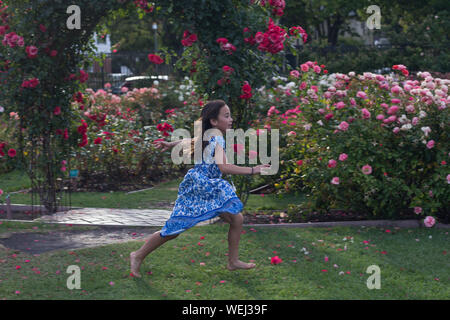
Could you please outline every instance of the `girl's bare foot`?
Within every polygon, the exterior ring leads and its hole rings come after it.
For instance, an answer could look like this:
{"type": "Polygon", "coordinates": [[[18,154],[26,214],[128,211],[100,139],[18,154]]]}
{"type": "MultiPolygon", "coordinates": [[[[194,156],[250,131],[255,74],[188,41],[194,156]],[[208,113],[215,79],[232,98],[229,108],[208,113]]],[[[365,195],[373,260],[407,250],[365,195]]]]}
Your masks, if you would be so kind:
{"type": "Polygon", "coordinates": [[[227,266],[227,269],[231,271],[233,271],[239,269],[251,269],[255,267],[256,265],[253,263],[245,263],[239,260],[235,262],[229,262],[227,266]]]}
{"type": "Polygon", "coordinates": [[[131,252],[133,253],[130,253],[130,258],[131,272],[133,276],[140,278],[141,276],[139,273],[139,269],[142,262],[143,261],[136,257],[136,253],[135,252],[131,252]]]}

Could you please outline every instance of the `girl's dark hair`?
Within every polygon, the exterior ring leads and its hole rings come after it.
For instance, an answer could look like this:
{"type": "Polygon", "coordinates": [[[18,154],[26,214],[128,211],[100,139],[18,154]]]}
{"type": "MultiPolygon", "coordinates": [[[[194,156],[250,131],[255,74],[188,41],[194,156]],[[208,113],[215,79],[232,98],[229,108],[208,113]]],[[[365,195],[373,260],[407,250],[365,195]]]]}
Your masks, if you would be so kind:
{"type": "Polygon", "coordinates": [[[203,160],[203,151],[205,147],[209,144],[209,141],[203,141],[203,134],[209,129],[213,128],[212,124],[211,124],[210,120],[213,119],[217,120],[220,113],[220,109],[225,105],[226,105],[225,101],[221,100],[214,100],[207,103],[203,108],[201,112],[201,117],[197,120],[202,122],[202,130],[201,134],[200,139],[196,141],[192,138],[191,145],[191,152],[193,155],[196,142],[197,143],[201,143],[202,158],[203,160]]]}

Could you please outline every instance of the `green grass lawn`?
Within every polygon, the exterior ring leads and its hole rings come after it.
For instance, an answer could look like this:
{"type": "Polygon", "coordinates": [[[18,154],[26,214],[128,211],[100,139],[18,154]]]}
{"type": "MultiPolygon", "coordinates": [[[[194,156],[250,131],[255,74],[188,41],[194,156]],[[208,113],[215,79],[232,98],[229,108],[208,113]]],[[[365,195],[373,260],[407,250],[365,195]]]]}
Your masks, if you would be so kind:
{"type": "MultiPolygon", "coordinates": [[[[158,184],[153,189],[130,194],[126,192],[76,192],[71,194],[71,206],[76,207],[118,208],[142,209],[153,208],[163,208],[172,209],[174,206],[169,204],[177,199],[178,188],[183,178],[179,178],[171,181],[158,184]]],[[[279,195],[268,194],[263,196],[257,195],[250,195],[245,207],[246,210],[266,209],[267,210],[286,210],[289,203],[300,204],[304,199],[303,195],[296,196],[295,194],[279,195]]],[[[20,172],[14,171],[0,177],[0,187],[5,193],[30,188],[31,184],[27,176],[20,172]]],[[[10,195],[11,203],[16,204],[32,204],[31,194],[14,193],[10,195]]],[[[68,194],[64,200],[68,202],[68,194]]]]}
{"type": "MultiPolygon", "coordinates": [[[[147,257],[141,268],[142,279],[129,277],[129,253],[142,245],[143,241],[135,241],[70,251],[62,250],[33,255],[22,252],[0,250],[0,299],[212,299],[267,299],[272,300],[289,299],[450,299],[450,280],[449,237],[447,229],[393,229],[388,232],[384,229],[363,227],[313,228],[306,229],[284,228],[245,227],[241,237],[240,256],[243,261],[253,260],[258,265],[255,269],[230,272],[225,269],[227,259],[227,225],[194,226],[147,257]],[[69,265],[78,265],[81,270],[81,289],[69,290],[66,285],[69,276],[66,272],[69,265]],[[366,271],[370,265],[378,265],[381,271],[381,289],[368,290],[366,283],[369,275],[366,271]],[[280,264],[272,265],[269,259],[277,255],[283,260],[280,264]]],[[[0,233],[19,231],[47,232],[53,228],[51,225],[4,222],[0,225],[0,233]]]]}

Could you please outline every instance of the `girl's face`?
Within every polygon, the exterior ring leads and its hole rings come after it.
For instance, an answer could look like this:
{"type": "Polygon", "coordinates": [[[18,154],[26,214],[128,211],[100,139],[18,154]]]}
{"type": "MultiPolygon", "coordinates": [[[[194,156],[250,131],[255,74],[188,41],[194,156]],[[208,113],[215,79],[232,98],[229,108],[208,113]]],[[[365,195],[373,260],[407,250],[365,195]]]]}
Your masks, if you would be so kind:
{"type": "Polygon", "coordinates": [[[220,130],[225,134],[227,129],[231,129],[233,120],[231,117],[231,113],[229,107],[225,104],[220,110],[219,115],[217,120],[215,119],[211,119],[211,124],[216,128],[220,130]]]}

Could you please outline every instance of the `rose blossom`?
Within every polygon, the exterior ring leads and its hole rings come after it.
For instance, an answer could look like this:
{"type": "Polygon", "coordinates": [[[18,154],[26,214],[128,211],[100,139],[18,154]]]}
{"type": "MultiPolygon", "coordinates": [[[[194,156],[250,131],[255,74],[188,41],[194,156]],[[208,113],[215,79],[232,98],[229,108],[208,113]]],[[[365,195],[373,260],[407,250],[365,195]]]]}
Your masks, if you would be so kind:
{"type": "Polygon", "coordinates": [[[369,111],[365,108],[364,108],[361,110],[363,119],[369,119],[371,115],[369,111]]]}
{"type": "Polygon", "coordinates": [[[414,207],[414,213],[416,214],[420,214],[422,212],[422,208],[420,207],[414,207]]]}
{"type": "Polygon", "coordinates": [[[344,153],[343,153],[339,155],[339,160],[341,161],[345,161],[348,157],[348,155],[344,153]]]}
{"type": "Polygon", "coordinates": [[[328,166],[329,168],[333,168],[336,167],[337,161],[333,159],[331,159],[330,161],[329,159],[328,166]]]}
{"type": "Polygon", "coordinates": [[[341,101],[337,103],[336,106],[337,109],[341,109],[345,107],[345,103],[341,101]]]}
{"type": "Polygon", "coordinates": [[[365,92],[361,91],[359,91],[356,96],[363,99],[367,99],[368,98],[365,92]]]}
{"type": "Polygon", "coordinates": [[[340,130],[345,131],[348,129],[349,125],[346,121],[342,121],[339,125],[340,126],[338,126],[340,130]]]}
{"type": "Polygon", "coordinates": [[[429,140],[431,141],[428,141],[426,145],[428,149],[429,149],[433,148],[435,144],[434,140],[429,140]]]}
{"type": "Polygon", "coordinates": [[[370,165],[366,165],[362,167],[362,172],[367,175],[371,174],[372,172],[372,167],[370,165]]]}
{"type": "Polygon", "coordinates": [[[331,181],[332,184],[337,185],[341,182],[340,181],[338,177],[333,177],[331,181]]]}
{"type": "Polygon", "coordinates": [[[28,56],[28,58],[32,59],[36,57],[38,52],[38,48],[34,46],[27,46],[26,48],[26,52],[28,56]]]}
{"type": "Polygon", "coordinates": [[[292,70],[290,73],[291,76],[297,78],[298,78],[300,74],[299,73],[297,70],[292,70]]]}
{"type": "Polygon", "coordinates": [[[424,220],[424,224],[425,226],[430,228],[431,227],[435,224],[436,221],[435,220],[432,216],[427,216],[424,220]]]}

